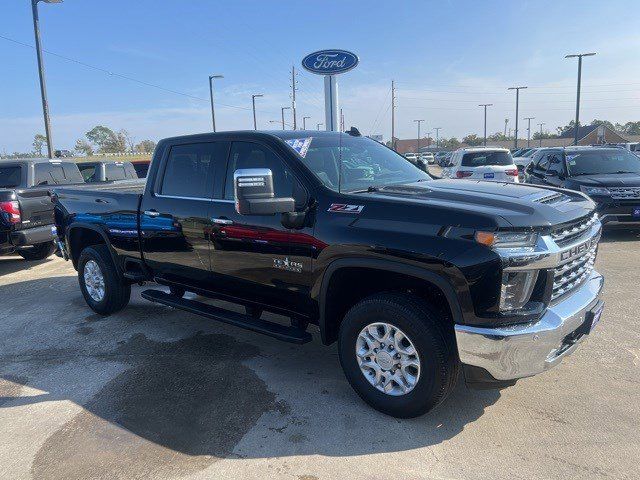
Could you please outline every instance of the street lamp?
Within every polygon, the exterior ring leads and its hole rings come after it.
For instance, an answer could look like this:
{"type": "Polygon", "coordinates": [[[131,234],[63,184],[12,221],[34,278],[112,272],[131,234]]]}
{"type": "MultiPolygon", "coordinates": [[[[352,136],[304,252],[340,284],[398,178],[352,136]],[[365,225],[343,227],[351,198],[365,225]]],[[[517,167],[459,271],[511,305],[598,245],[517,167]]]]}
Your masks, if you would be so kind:
{"type": "Polygon", "coordinates": [[[284,110],[291,109],[290,105],[289,107],[281,107],[281,111],[282,125],[282,130],[285,130],[284,112],[284,110]]]}
{"type": "Polygon", "coordinates": [[[435,127],[432,129],[436,131],[436,148],[438,148],[439,144],[439,130],[443,127],[435,127]]]}
{"type": "Polygon", "coordinates": [[[543,129],[543,125],[545,125],[545,123],[539,123],[538,126],[540,126],[540,131],[539,146],[542,147],[542,143],[543,129]]]}
{"type": "Polygon", "coordinates": [[[254,130],[257,130],[256,111],[255,106],[255,99],[259,97],[263,97],[265,95],[261,94],[253,94],[252,97],[253,120],[254,126],[254,130]]]}
{"type": "Polygon", "coordinates": [[[39,71],[39,76],[45,128],[45,132],[47,140],[47,145],[48,155],[50,159],[54,158],[53,142],[52,138],[48,104],[46,89],[44,68],[40,36],[38,9],[37,5],[39,1],[43,1],[46,3],[62,3],[62,0],[32,0],[32,8],[35,38],[37,58],[39,71]]]}
{"type": "Polygon", "coordinates": [[[518,87],[509,87],[508,90],[515,90],[516,92],[516,102],[515,123],[514,148],[517,149],[518,143],[518,119],[519,97],[519,92],[521,89],[525,89],[529,87],[524,86],[520,86],[518,87]]]}
{"type": "Polygon", "coordinates": [[[478,106],[484,107],[484,146],[486,146],[487,134],[487,107],[489,106],[493,106],[493,104],[481,104],[478,106]]]}
{"type": "Polygon", "coordinates": [[[577,145],[578,141],[579,114],[581,82],[582,58],[586,56],[593,56],[597,54],[593,52],[592,53],[574,54],[566,55],[565,58],[578,58],[578,72],[577,87],[576,108],[576,112],[574,130],[574,145],[577,145]]]}
{"type": "Polygon", "coordinates": [[[524,119],[528,121],[527,136],[527,148],[531,147],[530,146],[530,134],[531,120],[536,118],[534,117],[527,117],[524,119]]]}
{"type": "Polygon", "coordinates": [[[213,132],[216,132],[215,116],[214,109],[213,86],[213,79],[218,79],[225,78],[221,75],[210,75],[209,78],[210,93],[211,107],[212,120],[213,132]]]}
{"type": "Polygon", "coordinates": [[[318,123],[317,126],[317,130],[320,130],[320,127],[324,125],[324,123],[318,123]]]}
{"type": "Polygon", "coordinates": [[[308,116],[303,116],[303,130],[306,130],[306,119],[310,119],[312,117],[308,116]]]}
{"type": "Polygon", "coordinates": [[[421,123],[425,121],[424,119],[420,119],[418,120],[412,120],[416,123],[417,123],[417,152],[419,155],[420,151],[420,131],[421,123]]]}

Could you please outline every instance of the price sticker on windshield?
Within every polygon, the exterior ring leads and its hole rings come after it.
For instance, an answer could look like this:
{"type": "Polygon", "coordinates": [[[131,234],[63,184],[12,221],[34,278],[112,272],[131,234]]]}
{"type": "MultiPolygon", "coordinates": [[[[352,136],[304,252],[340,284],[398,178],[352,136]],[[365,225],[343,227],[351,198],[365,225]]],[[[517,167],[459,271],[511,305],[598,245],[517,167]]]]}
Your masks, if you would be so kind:
{"type": "Polygon", "coordinates": [[[303,158],[305,158],[312,140],[312,137],[306,137],[308,138],[288,139],[285,142],[303,158]]]}

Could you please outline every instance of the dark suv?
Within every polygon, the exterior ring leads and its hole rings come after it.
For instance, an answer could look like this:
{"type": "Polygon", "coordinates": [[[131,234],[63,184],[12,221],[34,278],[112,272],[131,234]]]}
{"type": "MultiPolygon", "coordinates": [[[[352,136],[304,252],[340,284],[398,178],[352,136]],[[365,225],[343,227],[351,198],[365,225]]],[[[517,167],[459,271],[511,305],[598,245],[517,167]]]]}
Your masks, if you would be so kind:
{"type": "Polygon", "coordinates": [[[640,158],[625,149],[616,147],[569,147],[544,149],[536,153],[526,172],[526,182],[535,184],[566,188],[583,192],[593,199],[597,204],[597,209],[603,224],[640,225],[640,158]]]}

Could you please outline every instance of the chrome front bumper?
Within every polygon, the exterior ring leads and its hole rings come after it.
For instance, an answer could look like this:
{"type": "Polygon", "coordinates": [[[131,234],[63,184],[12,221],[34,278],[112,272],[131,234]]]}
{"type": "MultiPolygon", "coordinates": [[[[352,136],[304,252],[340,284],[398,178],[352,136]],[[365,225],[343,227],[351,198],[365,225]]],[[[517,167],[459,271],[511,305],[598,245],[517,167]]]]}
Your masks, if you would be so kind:
{"type": "Polygon", "coordinates": [[[460,360],[464,364],[475,366],[486,370],[497,380],[511,380],[535,375],[555,366],[566,356],[572,353],[586,336],[582,336],[575,341],[567,342],[568,336],[582,326],[586,318],[586,314],[598,304],[604,281],[603,277],[594,270],[587,281],[570,295],[561,301],[549,307],[540,320],[534,323],[496,328],[483,328],[461,325],[454,326],[460,360]]]}

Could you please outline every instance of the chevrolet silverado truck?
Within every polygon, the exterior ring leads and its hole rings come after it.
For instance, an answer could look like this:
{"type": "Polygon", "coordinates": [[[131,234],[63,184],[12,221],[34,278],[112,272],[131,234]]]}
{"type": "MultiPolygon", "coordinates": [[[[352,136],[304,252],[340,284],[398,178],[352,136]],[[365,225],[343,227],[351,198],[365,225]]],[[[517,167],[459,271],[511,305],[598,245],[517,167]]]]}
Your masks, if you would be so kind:
{"type": "Polygon", "coordinates": [[[0,160],[0,255],[17,253],[27,260],[41,260],[54,253],[56,240],[53,211],[53,205],[49,196],[49,191],[52,185],[84,182],[75,163],[64,161],[52,161],[41,159],[0,160]]]}
{"type": "Polygon", "coordinates": [[[452,390],[460,371],[469,387],[501,388],[554,367],[591,333],[601,316],[603,277],[593,269],[602,227],[590,199],[581,192],[508,183],[448,179],[435,180],[390,149],[352,129],[348,133],[299,131],[212,133],[163,139],[157,146],[146,181],[58,188],[53,192],[60,249],[77,270],[81,292],[91,309],[106,316],[127,306],[133,283],[153,281],[166,287],[145,289],[140,295],[149,300],[294,343],[310,342],[309,324],[317,325],[322,344],[336,342],[343,371],[355,391],[374,408],[397,417],[417,417],[435,407],[452,390]],[[239,306],[229,310],[208,299],[223,300],[239,306]]]}

